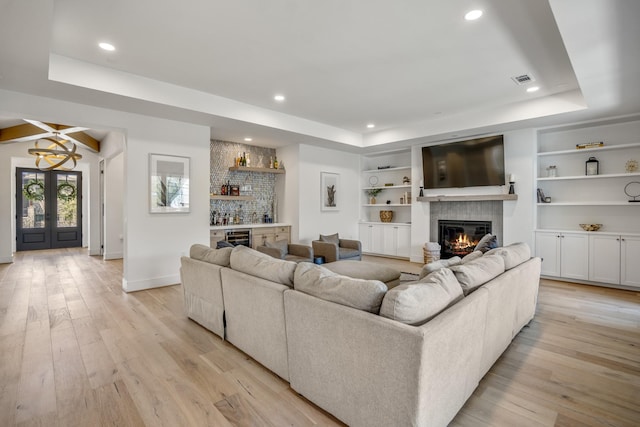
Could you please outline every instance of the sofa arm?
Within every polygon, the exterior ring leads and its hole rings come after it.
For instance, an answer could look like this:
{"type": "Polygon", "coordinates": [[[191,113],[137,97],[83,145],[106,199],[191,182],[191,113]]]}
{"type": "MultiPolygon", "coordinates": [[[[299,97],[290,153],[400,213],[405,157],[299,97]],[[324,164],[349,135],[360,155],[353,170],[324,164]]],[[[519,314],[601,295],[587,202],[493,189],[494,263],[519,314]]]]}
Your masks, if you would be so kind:
{"type": "Polygon", "coordinates": [[[355,249],[361,252],[361,242],[358,240],[343,239],[339,239],[339,246],[343,248],[355,249]]]}
{"type": "Polygon", "coordinates": [[[282,259],[280,250],[277,248],[272,248],[265,246],[257,246],[257,251],[264,253],[271,256],[272,257],[278,259],[282,259]]]}
{"type": "Polygon", "coordinates": [[[320,241],[321,240],[313,240],[312,243],[313,252],[315,256],[323,256],[326,262],[334,262],[339,259],[339,255],[338,246],[332,243],[320,241]]]}
{"type": "Polygon", "coordinates": [[[309,259],[309,262],[313,260],[314,253],[313,248],[309,246],[297,244],[288,244],[288,250],[289,254],[309,259]]]}

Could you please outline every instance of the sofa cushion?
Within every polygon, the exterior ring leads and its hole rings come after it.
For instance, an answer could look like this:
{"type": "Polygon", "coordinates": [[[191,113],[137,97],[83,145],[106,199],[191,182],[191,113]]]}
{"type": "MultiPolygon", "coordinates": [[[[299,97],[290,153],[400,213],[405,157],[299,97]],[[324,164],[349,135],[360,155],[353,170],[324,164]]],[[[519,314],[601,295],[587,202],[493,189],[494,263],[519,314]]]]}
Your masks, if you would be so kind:
{"type": "Polygon", "coordinates": [[[244,246],[235,246],[231,253],[230,262],[231,269],[238,271],[267,280],[293,287],[293,280],[295,269],[297,264],[292,261],[280,260],[265,254],[244,246]]]}
{"type": "Polygon", "coordinates": [[[190,249],[190,258],[214,264],[222,266],[229,266],[230,262],[230,256],[233,248],[213,249],[205,245],[199,244],[193,244],[190,249]]]}
{"type": "Polygon", "coordinates": [[[498,247],[497,236],[496,236],[489,233],[483,236],[476,246],[474,250],[477,251],[486,252],[491,249],[498,247]]]}
{"type": "Polygon", "coordinates": [[[485,253],[485,256],[490,255],[497,255],[504,258],[505,265],[505,269],[508,270],[515,267],[531,258],[531,252],[529,247],[526,243],[520,242],[503,247],[493,249],[485,253]]]}
{"type": "Polygon", "coordinates": [[[345,276],[339,275],[321,266],[306,262],[298,264],[295,272],[294,289],[308,294],[318,298],[372,313],[378,313],[384,296],[387,290],[387,286],[379,280],[369,280],[352,278],[345,276]]]}
{"type": "Polygon", "coordinates": [[[339,250],[339,259],[346,259],[351,258],[360,257],[361,255],[360,251],[356,249],[347,248],[339,247],[338,252],[339,250]]]}
{"type": "Polygon", "coordinates": [[[288,240],[286,239],[282,239],[274,242],[270,242],[268,241],[264,243],[266,247],[278,249],[280,253],[280,259],[284,259],[285,257],[288,253],[288,240]]]}
{"type": "Polygon", "coordinates": [[[380,263],[376,263],[352,260],[340,260],[335,262],[324,264],[323,267],[337,274],[354,278],[369,280],[378,280],[384,282],[388,285],[388,282],[393,282],[399,280],[401,272],[385,265],[380,263]]]}
{"type": "Polygon", "coordinates": [[[319,236],[319,240],[324,242],[333,243],[338,246],[339,246],[339,236],[337,232],[336,234],[330,235],[321,235],[319,236]]]}
{"type": "Polygon", "coordinates": [[[468,254],[463,257],[460,263],[463,264],[474,260],[483,256],[483,252],[481,251],[474,250],[474,251],[468,254]]]}
{"type": "Polygon", "coordinates": [[[504,259],[499,256],[482,256],[482,257],[464,264],[455,265],[450,268],[454,273],[463,290],[465,296],[480,286],[501,274],[505,271],[504,259]]]}
{"type": "Polygon", "coordinates": [[[455,256],[448,259],[443,259],[426,264],[422,268],[419,277],[421,279],[434,272],[442,268],[449,267],[459,264],[461,261],[461,257],[455,256]]]}
{"type": "Polygon", "coordinates": [[[404,323],[417,326],[426,322],[451,305],[463,298],[462,289],[451,269],[441,268],[418,281],[401,285],[388,291],[383,300],[380,310],[380,315],[404,323]]]}

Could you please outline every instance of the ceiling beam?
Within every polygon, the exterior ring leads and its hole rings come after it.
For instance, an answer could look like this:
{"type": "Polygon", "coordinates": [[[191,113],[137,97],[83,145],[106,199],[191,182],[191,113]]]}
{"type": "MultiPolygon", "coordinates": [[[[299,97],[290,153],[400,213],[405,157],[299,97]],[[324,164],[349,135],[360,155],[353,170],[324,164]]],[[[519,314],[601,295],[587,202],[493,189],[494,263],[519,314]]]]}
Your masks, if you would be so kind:
{"type": "Polygon", "coordinates": [[[26,124],[18,125],[0,130],[0,143],[9,142],[16,142],[27,141],[40,138],[49,135],[49,132],[44,131],[43,129],[30,123],[24,123],[26,124]]]}
{"type": "Polygon", "coordinates": [[[0,143],[19,142],[30,141],[46,137],[52,137],[57,133],[62,137],[66,137],[76,144],[80,144],[89,149],[95,152],[100,152],[100,142],[84,132],[89,128],[48,123],[32,120],[26,120],[28,123],[3,129],[0,129],[0,143]]]}

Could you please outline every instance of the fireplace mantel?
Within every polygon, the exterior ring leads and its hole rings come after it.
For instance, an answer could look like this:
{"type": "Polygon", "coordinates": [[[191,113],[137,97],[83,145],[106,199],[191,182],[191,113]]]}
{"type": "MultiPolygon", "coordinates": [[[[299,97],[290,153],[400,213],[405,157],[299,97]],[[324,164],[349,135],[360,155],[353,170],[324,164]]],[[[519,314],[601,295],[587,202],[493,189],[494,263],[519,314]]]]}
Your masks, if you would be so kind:
{"type": "Polygon", "coordinates": [[[494,201],[517,200],[518,198],[517,194],[488,194],[486,195],[443,195],[429,196],[417,197],[417,202],[432,202],[465,201],[494,201]]]}

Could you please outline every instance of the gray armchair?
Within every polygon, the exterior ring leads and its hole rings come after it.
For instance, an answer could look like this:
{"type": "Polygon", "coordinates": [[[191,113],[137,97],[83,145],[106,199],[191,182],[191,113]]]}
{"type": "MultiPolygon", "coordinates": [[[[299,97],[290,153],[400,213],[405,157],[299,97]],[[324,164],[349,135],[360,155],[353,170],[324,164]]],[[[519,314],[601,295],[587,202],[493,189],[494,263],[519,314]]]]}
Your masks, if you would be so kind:
{"type": "Polygon", "coordinates": [[[340,239],[337,233],[333,235],[327,236],[320,235],[319,240],[312,241],[313,252],[315,256],[323,256],[326,263],[342,260],[361,260],[362,255],[361,242],[357,240],[344,239],[340,239]]]}
{"type": "Polygon", "coordinates": [[[256,249],[260,252],[267,254],[275,258],[299,262],[313,262],[313,249],[308,246],[297,244],[288,244],[286,240],[278,241],[272,243],[268,242],[263,246],[258,246],[256,249]]]}

